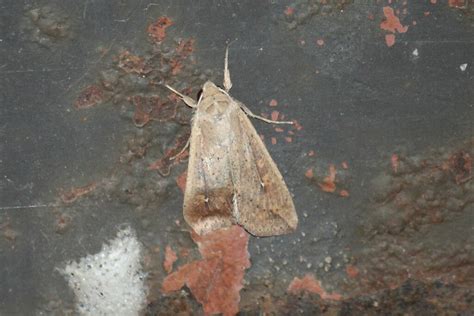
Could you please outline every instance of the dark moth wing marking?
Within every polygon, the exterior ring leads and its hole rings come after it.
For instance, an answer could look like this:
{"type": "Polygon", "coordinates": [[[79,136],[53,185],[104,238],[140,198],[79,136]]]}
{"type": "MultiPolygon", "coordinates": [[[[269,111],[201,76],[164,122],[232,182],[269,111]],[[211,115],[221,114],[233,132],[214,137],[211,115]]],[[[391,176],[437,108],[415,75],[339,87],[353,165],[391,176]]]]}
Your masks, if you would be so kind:
{"type": "Polygon", "coordinates": [[[234,200],[234,214],[236,221],[252,234],[258,236],[265,236],[285,234],[291,232],[296,229],[298,221],[293,201],[281,174],[249,119],[239,106],[231,116],[232,128],[240,134],[240,140],[232,142],[230,153],[232,176],[236,196],[234,200]]]}

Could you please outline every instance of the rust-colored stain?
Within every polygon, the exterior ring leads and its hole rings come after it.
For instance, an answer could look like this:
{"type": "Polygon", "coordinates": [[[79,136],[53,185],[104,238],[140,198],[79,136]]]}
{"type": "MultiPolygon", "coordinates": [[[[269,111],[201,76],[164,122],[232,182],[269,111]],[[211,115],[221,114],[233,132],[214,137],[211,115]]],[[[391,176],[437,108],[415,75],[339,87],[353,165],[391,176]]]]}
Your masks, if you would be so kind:
{"type": "Polygon", "coordinates": [[[397,154],[392,154],[391,159],[391,167],[393,172],[396,173],[398,172],[399,164],[399,158],[397,154]]]}
{"type": "Polygon", "coordinates": [[[173,148],[166,150],[165,156],[149,165],[148,170],[158,170],[159,173],[164,176],[168,176],[173,166],[188,158],[189,154],[188,150],[181,152],[187,141],[190,136],[189,132],[184,134],[178,137],[173,148]]]}
{"type": "Polygon", "coordinates": [[[166,29],[172,25],[173,23],[171,19],[165,16],[162,16],[148,26],[147,31],[147,32],[151,39],[155,42],[159,42],[163,41],[166,36],[166,29]]]}
{"type": "Polygon", "coordinates": [[[269,103],[269,106],[272,107],[276,107],[278,105],[278,101],[275,99],[271,99],[269,103]]]}
{"type": "Polygon", "coordinates": [[[104,94],[102,89],[96,85],[90,85],[80,92],[79,96],[77,98],[74,103],[74,107],[78,109],[84,109],[92,107],[102,102],[104,98],[104,94]]]}
{"type": "Polygon", "coordinates": [[[463,8],[467,7],[467,0],[448,0],[448,4],[450,7],[463,8]]]}
{"type": "Polygon", "coordinates": [[[165,258],[163,264],[164,269],[168,274],[172,271],[174,262],[178,259],[176,252],[168,245],[165,250],[165,258]]]}
{"type": "Polygon", "coordinates": [[[308,274],[301,279],[296,277],[293,279],[288,288],[287,291],[292,294],[297,294],[304,291],[317,294],[324,300],[330,300],[339,301],[343,299],[343,295],[336,293],[328,294],[321,285],[320,281],[316,280],[314,276],[310,274],[308,274]]]}
{"type": "Polygon", "coordinates": [[[166,294],[180,290],[183,286],[187,286],[198,302],[202,304],[205,314],[210,315],[220,313],[224,315],[236,315],[239,311],[240,291],[243,287],[242,282],[244,275],[244,271],[250,267],[249,254],[247,249],[248,245],[249,236],[241,226],[233,226],[226,229],[222,229],[202,236],[192,233],[192,238],[198,245],[202,259],[191,262],[178,268],[178,270],[165,278],[162,285],[162,292],[166,294]]]}
{"type": "Polygon", "coordinates": [[[171,67],[171,71],[172,75],[176,75],[181,72],[184,66],[184,61],[194,50],[194,46],[195,40],[191,38],[187,39],[184,39],[180,41],[177,48],[176,49],[176,57],[170,60],[169,63],[171,67]]]}
{"type": "Polygon", "coordinates": [[[271,116],[271,120],[275,120],[274,121],[278,120],[279,116],[279,112],[277,111],[272,111],[271,116]]]}
{"type": "Polygon", "coordinates": [[[381,23],[380,26],[381,29],[392,33],[385,36],[385,40],[388,47],[394,46],[395,42],[395,33],[403,33],[407,32],[409,26],[404,26],[400,23],[400,19],[396,16],[394,10],[388,6],[383,7],[383,11],[385,18],[381,23]]]}
{"type": "Polygon", "coordinates": [[[185,192],[187,176],[187,170],[185,170],[177,177],[176,182],[178,186],[183,193],[185,192]]]}
{"type": "Polygon", "coordinates": [[[131,54],[129,51],[124,51],[119,54],[118,59],[118,67],[127,73],[132,73],[142,75],[149,73],[152,69],[148,65],[144,58],[136,55],[131,54]]]}
{"type": "Polygon", "coordinates": [[[306,178],[311,179],[314,177],[313,169],[311,168],[310,168],[306,170],[305,175],[306,178]]]}
{"type": "Polygon", "coordinates": [[[277,144],[277,139],[275,137],[271,137],[271,144],[273,145],[277,144]]]}
{"type": "Polygon", "coordinates": [[[63,202],[67,204],[73,203],[75,201],[79,198],[93,191],[96,187],[96,184],[97,183],[93,182],[89,184],[81,187],[79,187],[73,188],[68,191],[60,193],[60,197],[63,202]]]}
{"type": "Polygon", "coordinates": [[[354,278],[358,277],[359,273],[359,271],[357,267],[353,265],[349,264],[346,267],[346,273],[350,278],[354,278]]]}
{"type": "Polygon", "coordinates": [[[322,191],[331,193],[336,191],[336,186],[335,182],[336,176],[336,168],[334,164],[330,164],[329,168],[329,172],[328,176],[325,177],[322,182],[318,184],[322,191]]]}

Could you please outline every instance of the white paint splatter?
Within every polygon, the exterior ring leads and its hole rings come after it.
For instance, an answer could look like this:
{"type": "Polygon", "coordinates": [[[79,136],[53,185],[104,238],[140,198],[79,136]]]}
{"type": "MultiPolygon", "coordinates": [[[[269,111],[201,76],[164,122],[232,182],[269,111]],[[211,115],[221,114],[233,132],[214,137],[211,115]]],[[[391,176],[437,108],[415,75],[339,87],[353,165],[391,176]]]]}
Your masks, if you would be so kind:
{"type": "Polygon", "coordinates": [[[81,258],[78,262],[69,262],[65,268],[60,270],[67,280],[69,285],[75,293],[78,312],[82,315],[116,315],[127,316],[138,315],[144,305],[147,292],[147,288],[144,284],[144,275],[140,261],[141,257],[142,247],[133,230],[126,228],[118,232],[117,237],[102,247],[101,252],[81,258]]]}

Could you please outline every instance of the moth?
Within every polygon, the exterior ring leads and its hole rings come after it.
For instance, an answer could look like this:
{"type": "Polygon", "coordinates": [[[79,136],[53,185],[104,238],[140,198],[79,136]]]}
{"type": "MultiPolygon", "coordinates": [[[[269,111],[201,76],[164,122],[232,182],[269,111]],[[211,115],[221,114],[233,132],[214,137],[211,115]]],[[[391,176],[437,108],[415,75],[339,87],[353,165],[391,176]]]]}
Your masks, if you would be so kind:
{"type": "Polygon", "coordinates": [[[223,89],[208,80],[203,86],[198,102],[167,85],[165,86],[179,96],[184,103],[195,110],[192,121],[191,136],[181,153],[189,146],[190,151],[183,210],[185,221],[200,235],[235,224],[241,225],[251,234],[257,236],[269,236],[290,233],[296,229],[298,220],[293,201],[282,176],[248,117],[256,118],[271,124],[292,124],[292,122],[274,121],[253,114],[244,104],[230,96],[229,92],[232,86],[228,64],[228,48],[226,48],[223,89]]]}

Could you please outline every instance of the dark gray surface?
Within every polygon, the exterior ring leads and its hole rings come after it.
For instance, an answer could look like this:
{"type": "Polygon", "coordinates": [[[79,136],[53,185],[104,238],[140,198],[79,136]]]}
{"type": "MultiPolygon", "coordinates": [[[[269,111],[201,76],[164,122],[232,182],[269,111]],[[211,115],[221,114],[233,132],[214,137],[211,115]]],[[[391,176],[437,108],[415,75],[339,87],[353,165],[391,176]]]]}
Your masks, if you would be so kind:
{"type": "MultiPolygon", "coordinates": [[[[301,225],[294,235],[251,240],[252,267],[245,276],[251,283],[267,272],[276,279],[289,281],[295,276],[320,269],[318,265],[328,254],[343,265],[342,253],[351,245],[358,244],[358,226],[365,215],[365,208],[357,206],[368,198],[367,184],[396,151],[419,154],[431,149],[464,141],[474,136],[474,96],[472,68],[474,64],[474,34],[472,12],[450,8],[444,3],[423,5],[410,1],[406,21],[416,20],[406,34],[397,34],[397,43],[391,48],[385,47],[384,32],[378,27],[382,18],[382,5],[351,4],[326,16],[318,14],[290,31],[282,11],[292,2],[276,3],[269,1],[80,1],[1,1],[0,8],[0,224],[8,223],[19,234],[14,241],[4,238],[0,243],[0,313],[24,315],[44,310],[50,296],[70,309],[72,297],[54,268],[66,260],[99,250],[102,243],[113,236],[116,226],[124,222],[140,222],[129,205],[120,201],[92,199],[81,205],[90,209],[76,216],[74,230],[62,235],[54,233],[54,217],[51,210],[56,203],[59,189],[83,185],[108,176],[116,167],[123,150],[124,140],[133,136],[137,129],[118,114],[118,105],[101,105],[85,111],[77,111],[72,104],[82,89],[95,81],[101,71],[110,67],[112,58],[122,47],[140,56],[148,49],[146,26],[160,16],[170,16],[175,24],[167,30],[170,37],[194,38],[196,42],[195,57],[201,71],[211,69],[217,82],[221,80],[224,47],[227,40],[234,40],[230,52],[230,65],[233,84],[232,95],[246,104],[257,113],[271,110],[266,106],[271,98],[279,101],[278,110],[304,126],[291,143],[266,144],[294,194],[301,225]],[[304,173],[311,165],[305,154],[310,150],[316,150],[318,164],[349,162],[351,172],[350,199],[334,198],[323,193],[304,179],[304,173]],[[69,26],[67,36],[55,38],[36,34],[27,12],[47,5],[64,16],[69,26]],[[272,266],[284,261],[290,262],[277,271],[272,266]],[[325,45],[319,48],[315,41],[324,37],[325,45]],[[458,67],[465,62],[469,65],[464,72],[458,67]],[[417,59],[411,53],[416,49],[420,52],[417,59]],[[367,18],[368,12],[375,15],[374,21],[367,18]],[[426,18],[422,13],[429,10],[432,14],[426,18]],[[109,50],[101,55],[101,47],[109,50]]],[[[163,229],[181,217],[181,196],[175,188],[164,188],[167,193],[156,213],[161,222],[154,236],[137,224],[138,235],[165,244],[170,240],[184,238],[163,229]]],[[[255,121],[256,128],[269,138],[274,135],[270,126],[255,121]]],[[[335,284],[342,270],[337,268],[321,278],[335,284]]],[[[159,131],[161,127],[157,123],[151,131],[159,131]]],[[[162,181],[156,173],[152,181],[162,181]]]]}

